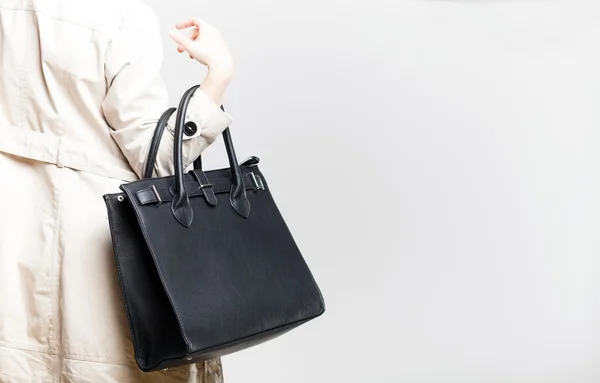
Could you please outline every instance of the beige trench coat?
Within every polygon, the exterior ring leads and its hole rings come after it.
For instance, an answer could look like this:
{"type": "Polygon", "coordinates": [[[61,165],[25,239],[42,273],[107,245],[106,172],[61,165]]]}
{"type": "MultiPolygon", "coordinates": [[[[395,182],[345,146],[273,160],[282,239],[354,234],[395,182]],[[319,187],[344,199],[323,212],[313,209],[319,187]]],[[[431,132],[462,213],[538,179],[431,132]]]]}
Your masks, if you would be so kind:
{"type": "MultiPolygon", "coordinates": [[[[135,363],[114,262],[103,194],[117,192],[120,184],[137,179],[141,172],[156,121],[168,105],[165,86],[159,74],[162,60],[162,41],[156,17],[150,9],[137,0],[0,0],[0,382],[109,382],[222,382],[220,360],[148,374],[140,372],[135,363]]],[[[191,102],[187,118],[195,121],[199,128],[196,134],[185,141],[184,160],[188,165],[230,124],[231,118],[199,90],[191,102]]],[[[159,176],[172,174],[173,123],[163,137],[155,172],[159,176]]]]}

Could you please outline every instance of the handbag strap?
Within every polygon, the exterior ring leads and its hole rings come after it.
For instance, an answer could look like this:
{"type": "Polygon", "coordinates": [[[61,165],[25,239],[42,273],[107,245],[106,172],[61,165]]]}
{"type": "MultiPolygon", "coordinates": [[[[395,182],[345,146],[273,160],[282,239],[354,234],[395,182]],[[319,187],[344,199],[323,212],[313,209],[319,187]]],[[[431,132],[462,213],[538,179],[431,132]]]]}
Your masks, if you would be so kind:
{"type": "Polygon", "coordinates": [[[167,125],[168,121],[171,116],[176,110],[176,108],[169,108],[162,114],[157,123],[152,139],[149,151],[147,157],[144,169],[143,178],[147,179],[152,177],[154,167],[158,153],[159,148],[163,133],[167,125]]]}
{"type": "MultiPolygon", "coordinates": [[[[181,99],[179,106],[177,110],[175,132],[174,158],[175,170],[175,194],[172,203],[172,211],[177,220],[184,226],[189,227],[193,220],[193,212],[186,189],[184,181],[182,153],[183,151],[183,139],[185,124],[185,118],[189,103],[194,93],[200,86],[196,85],[186,91],[181,99]]],[[[231,174],[231,186],[229,199],[232,207],[241,217],[248,218],[250,213],[250,203],[247,196],[242,174],[235,151],[229,128],[226,128],[222,134],[229,162],[231,174]]]]}
{"type": "MultiPolygon", "coordinates": [[[[200,155],[193,163],[193,169],[202,171],[202,155],[200,155]]],[[[223,112],[226,110],[224,108],[222,104],[220,107],[223,112]]]]}

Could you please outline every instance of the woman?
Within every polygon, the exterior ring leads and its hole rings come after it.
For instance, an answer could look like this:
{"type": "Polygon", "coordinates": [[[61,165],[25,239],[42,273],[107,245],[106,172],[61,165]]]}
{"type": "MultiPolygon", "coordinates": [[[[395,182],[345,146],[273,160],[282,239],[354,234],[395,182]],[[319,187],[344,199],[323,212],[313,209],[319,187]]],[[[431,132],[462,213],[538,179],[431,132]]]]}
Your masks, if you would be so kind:
{"type": "MultiPolygon", "coordinates": [[[[102,194],[118,191],[119,184],[140,178],[155,124],[160,114],[168,108],[166,88],[159,74],[162,60],[161,38],[155,14],[138,0],[0,0],[0,207],[0,382],[161,382],[222,382],[220,360],[148,374],[140,372],[135,363],[117,275],[102,194]]],[[[171,34],[177,49],[208,67],[207,78],[189,78],[190,85],[202,82],[189,107],[188,118],[196,123],[198,130],[185,137],[184,160],[188,166],[229,124],[232,119],[218,108],[233,72],[231,55],[219,32],[212,26],[196,19],[178,24],[171,34]],[[187,28],[193,28],[191,35],[184,33],[187,28]]],[[[172,175],[173,119],[163,137],[155,169],[155,176],[172,175]]]]}

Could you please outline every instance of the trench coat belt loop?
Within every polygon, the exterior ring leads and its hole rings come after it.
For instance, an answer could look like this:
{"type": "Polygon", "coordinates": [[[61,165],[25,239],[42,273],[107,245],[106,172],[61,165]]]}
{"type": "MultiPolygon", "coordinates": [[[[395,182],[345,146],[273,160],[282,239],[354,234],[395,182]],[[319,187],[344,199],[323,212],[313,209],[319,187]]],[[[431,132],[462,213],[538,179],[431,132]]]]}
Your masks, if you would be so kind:
{"type": "Polygon", "coordinates": [[[62,145],[63,139],[62,140],[63,137],[59,135],[58,138],[57,146],[56,166],[59,168],[64,168],[63,159],[64,146],[62,145]]]}
{"type": "Polygon", "coordinates": [[[27,129],[4,125],[0,127],[0,151],[10,154],[42,162],[53,164],[60,168],[65,167],[98,175],[130,182],[139,179],[125,160],[93,147],[87,143],[64,136],[43,132],[38,132],[27,129]]]}

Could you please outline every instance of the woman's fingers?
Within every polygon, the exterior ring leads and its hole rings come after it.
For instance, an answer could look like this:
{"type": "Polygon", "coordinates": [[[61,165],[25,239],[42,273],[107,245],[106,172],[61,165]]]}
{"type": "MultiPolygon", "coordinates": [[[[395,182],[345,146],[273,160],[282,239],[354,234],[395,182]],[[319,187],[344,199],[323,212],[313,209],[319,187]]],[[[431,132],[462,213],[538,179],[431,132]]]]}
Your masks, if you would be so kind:
{"type": "Polygon", "coordinates": [[[202,22],[202,20],[198,18],[195,17],[190,19],[176,24],[176,28],[181,30],[182,29],[190,28],[191,27],[197,27],[199,28],[202,22]]]}
{"type": "Polygon", "coordinates": [[[169,34],[176,44],[176,48],[179,53],[184,53],[207,67],[221,67],[224,72],[233,71],[233,66],[231,53],[220,31],[211,24],[204,21],[198,18],[189,18],[191,19],[176,24],[169,34]]]}
{"type": "MultiPolygon", "coordinates": [[[[191,34],[188,38],[193,41],[195,41],[199,36],[199,31],[197,28],[193,30],[191,34]]],[[[178,44],[177,49],[178,52],[181,53],[185,51],[186,49],[182,44],[178,44]]]]}
{"type": "Polygon", "coordinates": [[[174,26],[179,30],[188,28],[194,26],[193,21],[194,20],[189,20],[187,21],[178,23],[174,26]]]}
{"type": "Polygon", "coordinates": [[[184,34],[177,30],[171,30],[169,33],[170,37],[178,44],[178,51],[182,52],[187,49],[188,46],[191,42],[191,40],[186,36],[184,34]]]}
{"type": "MultiPolygon", "coordinates": [[[[170,36],[178,43],[177,48],[178,53],[182,53],[187,50],[186,46],[190,42],[195,41],[199,37],[200,31],[200,25],[201,21],[197,18],[193,18],[186,21],[176,24],[176,30],[171,31],[170,36]],[[182,29],[193,28],[189,36],[187,36],[180,32],[182,29]]],[[[190,58],[194,58],[190,53],[190,58]]]]}

